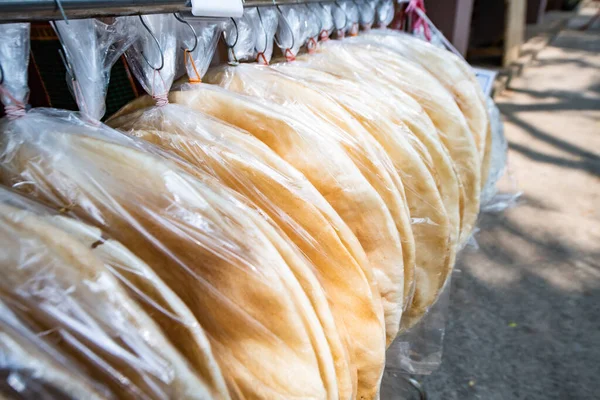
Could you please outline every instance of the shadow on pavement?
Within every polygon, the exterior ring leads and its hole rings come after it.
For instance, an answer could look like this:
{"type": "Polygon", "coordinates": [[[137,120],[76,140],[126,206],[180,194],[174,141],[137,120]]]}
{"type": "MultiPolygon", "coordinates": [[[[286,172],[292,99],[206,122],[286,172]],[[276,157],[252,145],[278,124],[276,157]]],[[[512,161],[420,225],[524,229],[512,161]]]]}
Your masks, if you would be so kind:
{"type": "MultiPolygon", "coordinates": [[[[568,245],[550,232],[531,233],[517,222],[498,213],[482,217],[478,253],[465,254],[453,279],[450,315],[446,338],[444,358],[441,369],[432,377],[424,380],[431,399],[579,399],[597,399],[600,352],[600,286],[600,252],[584,252],[568,245]]],[[[545,205],[525,197],[523,207],[546,209],[545,205]]]]}

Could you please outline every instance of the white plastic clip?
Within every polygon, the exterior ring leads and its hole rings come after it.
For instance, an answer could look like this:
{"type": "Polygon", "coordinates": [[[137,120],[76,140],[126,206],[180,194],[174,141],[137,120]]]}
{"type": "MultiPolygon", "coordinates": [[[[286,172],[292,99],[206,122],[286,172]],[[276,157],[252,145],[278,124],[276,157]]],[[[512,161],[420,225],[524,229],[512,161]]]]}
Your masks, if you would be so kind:
{"type": "Polygon", "coordinates": [[[242,18],[243,10],[243,0],[221,0],[217,1],[211,0],[191,0],[192,8],[192,13],[194,16],[205,17],[242,18]]]}

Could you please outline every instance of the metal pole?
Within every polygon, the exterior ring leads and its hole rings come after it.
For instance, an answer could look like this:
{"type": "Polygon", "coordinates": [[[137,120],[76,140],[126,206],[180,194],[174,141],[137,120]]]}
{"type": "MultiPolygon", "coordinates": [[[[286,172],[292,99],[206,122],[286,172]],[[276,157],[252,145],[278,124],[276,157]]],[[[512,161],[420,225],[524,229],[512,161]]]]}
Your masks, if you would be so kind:
{"type": "MultiPolygon", "coordinates": [[[[0,23],[15,22],[26,22],[60,20],[64,18],[58,5],[59,1],[65,13],[66,17],[70,19],[91,18],[148,14],[182,12],[191,12],[191,0],[0,0],[0,23]]],[[[246,7],[265,6],[276,4],[292,4],[312,2],[317,0],[268,0],[247,0],[243,2],[246,7]]]]}

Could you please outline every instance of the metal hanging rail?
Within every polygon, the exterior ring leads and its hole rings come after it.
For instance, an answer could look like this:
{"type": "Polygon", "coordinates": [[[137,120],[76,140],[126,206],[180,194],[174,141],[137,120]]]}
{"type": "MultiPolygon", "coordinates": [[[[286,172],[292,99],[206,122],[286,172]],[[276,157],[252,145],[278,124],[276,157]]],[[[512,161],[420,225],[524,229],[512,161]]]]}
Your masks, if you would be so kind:
{"type": "MultiPolygon", "coordinates": [[[[0,0],[0,23],[15,22],[26,22],[60,20],[65,16],[70,19],[107,17],[146,14],[182,12],[191,12],[191,0],[0,0]]],[[[245,0],[244,7],[264,6],[277,4],[281,5],[316,2],[320,0],[245,0]]]]}

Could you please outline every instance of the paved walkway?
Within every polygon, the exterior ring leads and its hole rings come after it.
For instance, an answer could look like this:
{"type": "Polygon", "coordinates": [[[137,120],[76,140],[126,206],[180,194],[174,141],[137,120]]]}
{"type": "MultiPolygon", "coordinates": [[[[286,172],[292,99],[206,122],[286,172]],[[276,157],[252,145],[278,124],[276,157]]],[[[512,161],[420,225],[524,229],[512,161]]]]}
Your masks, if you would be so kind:
{"type": "Polygon", "coordinates": [[[465,254],[453,279],[451,307],[442,368],[423,380],[431,399],[453,400],[574,399],[600,399],[600,22],[584,33],[573,29],[585,22],[586,18],[576,17],[550,43],[497,100],[505,119],[506,133],[510,147],[509,162],[520,189],[524,193],[518,206],[499,215],[485,215],[482,219],[482,231],[478,236],[480,251],[465,254]]]}

